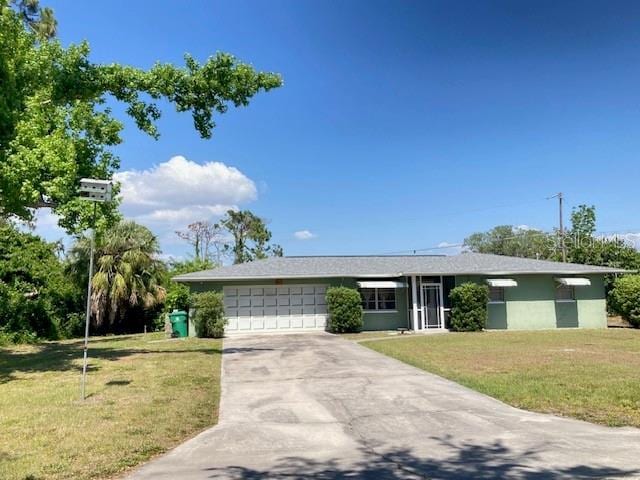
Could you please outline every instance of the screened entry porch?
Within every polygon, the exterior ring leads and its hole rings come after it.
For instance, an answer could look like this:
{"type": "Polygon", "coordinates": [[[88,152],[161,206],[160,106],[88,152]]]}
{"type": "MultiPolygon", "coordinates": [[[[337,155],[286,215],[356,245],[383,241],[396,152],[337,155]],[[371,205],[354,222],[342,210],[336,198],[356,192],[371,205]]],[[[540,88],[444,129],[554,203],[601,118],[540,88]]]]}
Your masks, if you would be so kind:
{"type": "Polygon", "coordinates": [[[427,276],[418,275],[407,277],[408,283],[408,316],[411,329],[418,331],[430,329],[446,329],[449,325],[449,318],[451,306],[449,298],[449,293],[455,286],[455,277],[451,276],[427,276]]]}

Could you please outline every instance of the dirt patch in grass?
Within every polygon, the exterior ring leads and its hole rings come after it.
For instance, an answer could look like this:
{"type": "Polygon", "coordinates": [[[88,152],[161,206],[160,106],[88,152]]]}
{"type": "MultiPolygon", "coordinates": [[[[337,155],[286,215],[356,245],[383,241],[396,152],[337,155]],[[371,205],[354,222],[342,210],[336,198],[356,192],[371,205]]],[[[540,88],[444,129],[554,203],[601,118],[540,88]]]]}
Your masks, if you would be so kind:
{"type": "Polygon", "coordinates": [[[91,339],[90,358],[86,402],[79,402],[79,395],[82,349],[82,341],[49,342],[34,346],[0,348],[0,478],[8,480],[29,478],[46,479],[82,479],[110,477],[166,451],[197,432],[216,423],[219,405],[221,340],[187,339],[175,342],[158,342],[164,334],[151,334],[91,339]]]}
{"type": "Polygon", "coordinates": [[[628,426],[640,427],[640,331],[626,329],[528,332],[494,332],[450,334],[438,336],[415,336],[394,340],[375,340],[361,343],[365,346],[420,368],[437,374],[499,399],[517,407],[535,411],[564,415],[611,426],[628,426]]]}

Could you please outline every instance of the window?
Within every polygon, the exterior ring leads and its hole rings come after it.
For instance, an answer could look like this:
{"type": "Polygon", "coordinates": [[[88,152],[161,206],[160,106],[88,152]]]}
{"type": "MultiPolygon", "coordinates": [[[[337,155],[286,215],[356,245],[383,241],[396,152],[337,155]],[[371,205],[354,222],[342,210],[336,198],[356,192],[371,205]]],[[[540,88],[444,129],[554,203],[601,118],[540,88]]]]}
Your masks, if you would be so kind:
{"type": "Polygon", "coordinates": [[[575,290],[573,286],[565,285],[559,285],[556,289],[556,301],[565,302],[571,301],[575,301],[575,290]]]}
{"type": "Polygon", "coordinates": [[[502,287],[489,287],[489,303],[504,303],[504,288],[502,287]]]}
{"type": "Polygon", "coordinates": [[[362,288],[360,292],[362,299],[362,305],[364,310],[376,310],[376,290],[371,288],[362,288]]]}
{"type": "Polygon", "coordinates": [[[396,309],[396,290],[392,288],[382,288],[378,289],[374,288],[361,288],[360,292],[362,299],[362,306],[365,311],[387,311],[396,309]]]}

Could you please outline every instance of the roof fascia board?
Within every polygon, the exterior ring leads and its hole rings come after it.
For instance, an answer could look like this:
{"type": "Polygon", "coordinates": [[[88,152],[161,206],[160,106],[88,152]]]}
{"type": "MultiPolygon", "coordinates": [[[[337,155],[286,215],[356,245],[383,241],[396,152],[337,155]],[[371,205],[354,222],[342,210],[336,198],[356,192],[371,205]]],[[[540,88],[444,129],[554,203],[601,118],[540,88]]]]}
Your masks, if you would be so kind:
{"type": "Polygon", "coordinates": [[[260,276],[256,275],[248,276],[200,277],[194,277],[180,278],[180,276],[174,277],[172,279],[173,281],[186,283],[193,282],[213,281],[256,280],[296,279],[317,278],[396,278],[404,275],[399,273],[397,274],[334,274],[312,275],[270,275],[260,276]]]}

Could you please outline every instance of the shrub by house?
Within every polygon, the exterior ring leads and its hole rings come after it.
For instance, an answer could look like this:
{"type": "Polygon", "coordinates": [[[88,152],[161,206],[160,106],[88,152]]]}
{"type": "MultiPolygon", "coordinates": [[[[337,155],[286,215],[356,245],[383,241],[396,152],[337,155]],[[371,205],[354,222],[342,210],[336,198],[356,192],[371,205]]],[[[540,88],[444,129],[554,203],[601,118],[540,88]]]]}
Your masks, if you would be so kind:
{"type": "Polygon", "coordinates": [[[357,332],[361,330],[363,326],[363,315],[362,300],[360,294],[356,289],[345,287],[332,287],[327,290],[326,297],[329,315],[329,328],[332,332],[337,333],[357,332]]]}
{"type": "Polygon", "coordinates": [[[224,329],[226,322],[224,308],[223,295],[218,292],[202,292],[204,293],[195,294],[193,303],[195,310],[194,321],[197,337],[220,338],[224,335],[224,329]]]}
{"type": "Polygon", "coordinates": [[[450,290],[450,298],[452,306],[451,313],[451,330],[458,331],[479,331],[485,328],[487,320],[488,286],[473,283],[464,283],[450,290]]]}
{"type": "Polygon", "coordinates": [[[614,283],[613,288],[610,293],[610,299],[612,304],[613,310],[621,315],[621,316],[635,327],[640,327],[640,275],[629,275],[618,278],[614,283]]]}

